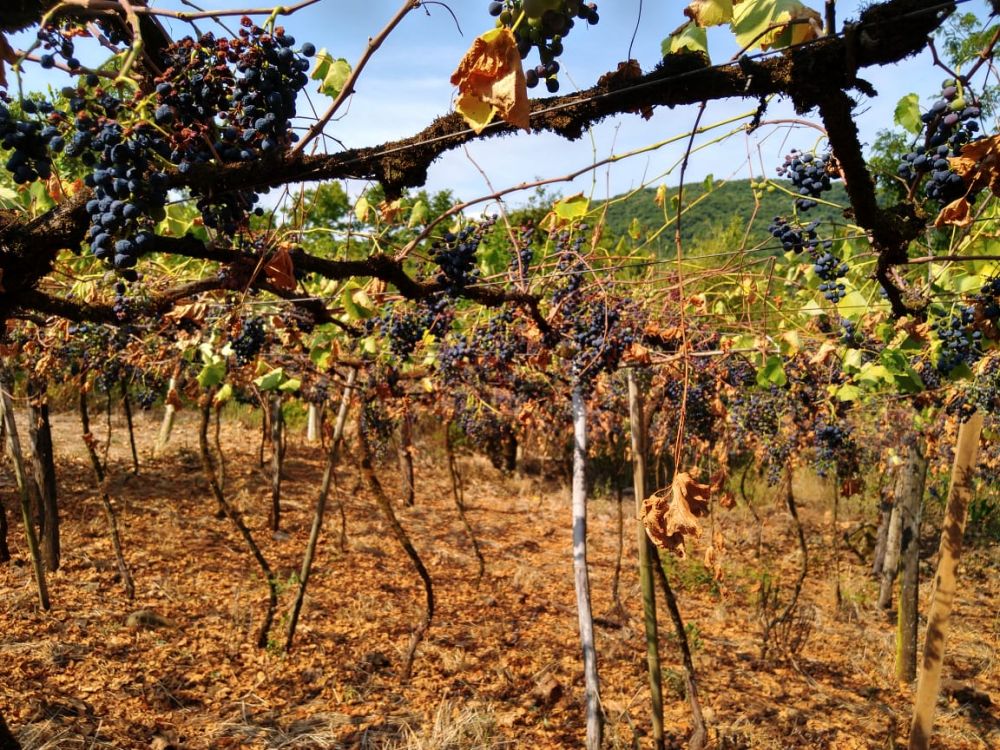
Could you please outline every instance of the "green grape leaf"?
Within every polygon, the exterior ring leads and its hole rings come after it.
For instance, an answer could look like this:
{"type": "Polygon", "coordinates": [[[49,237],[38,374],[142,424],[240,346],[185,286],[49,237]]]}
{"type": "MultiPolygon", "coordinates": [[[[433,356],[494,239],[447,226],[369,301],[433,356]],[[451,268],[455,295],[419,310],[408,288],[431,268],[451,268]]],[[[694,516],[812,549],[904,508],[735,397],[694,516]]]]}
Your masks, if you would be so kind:
{"type": "Polygon", "coordinates": [[[922,131],[923,126],[919,104],[919,96],[915,93],[911,93],[901,98],[897,104],[894,113],[894,120],[897,125],[914,134],[918,134],[922,131]]]}
{"type": "Polygon", "coordinates": [[[217,407],[220,406],[233,397],[233,388],[231,384],[226,383],[218,390],[213,398],[213,405],[217,407]]]}
{"type": "Polygon", "coordinates": [[[260,390],[267,391],[275,390],[285,379],[285,375],[282,368],[276,368],[262,375],[254,380],[254,382],[260,390]]]}
{"type": "Polygon", "coordinates": [[[870,362],[865,364],[856,378],[858,382],[874,387],[883,383],[894,384],[895,378],[891,372],[883,365],[870,362]]]}
{"type": "Polygon", "coordinates": [[[637,242],[640,238],[642,233],[641,226],[637,217],[633,217],[628,229],[628,233],[631,238],[637,242]]]}
{"type": "Polygon", "coordinates": [[[859,399],[862,394],[861,389],[856,386],[849,384],[844,384],[837,389],[835,395],[838,400],[842,402],[849,402],[859,399]]]}
{"type": "Polygon", "coordinates": [[[331,56],[325,48],[317,53],[315,66],[311,74],[311,79],[321,81],[318,91],[332,98],[338,97],[351,73],[351,67],[347,60],[342,58],[336,59],[331,56]]]}
{"type": "Polygon", "coordinates": [[[745,50],[759,48],[766,51],[771,48],[780,48],[802,43],[818,37],[822,31],[822,17],[814,10],[804,5],[798,0],[744,0],[735,6],[732,26],[738,44],[745,50]]]}
{"type": "Polygon", "coordinates": [[[585,216],[589,208],[589,200],[581,193],[576,195],[567,197],[556,201],[553,205],[553,209],[558,218],[564,221],[570,221],[585,216]]]}
{"type": "Polygon", "coordinates": [[[39,213],[47,211],[56,205],[49,192],[47,184],[44,180],[37,180],[30,185],[29,191],[32,201],[34,210],[39,213]]]}
{"type": "Polygon", "coordinates": [[[350,319],[353,320],[370,319],[374,314],[373,305],[370,298],[364,290],[360,288],[355,284],[349,284],[344,290],[341,296],[342,303],[350,319]]]}
{"type": "Polygon", "coordinates": [[[771,385],[779,386],[784,386],[787,382],[787,377],[783,367],[783,361],[781,357],[777,356],[769,356],[762,367],[757,371],[756,381],[759,386],[763,387],[767,387],[771,385]]]}
{"type": "Polygon", "coordinates": [[[845,372],[849,374],[860,370],[863,364],[861,349],[850,349],[845,352],[843,359],[842,367],[845,372]]]}
{"type": "Polygon", "coordinates": [[[278,386],[278,390],[282,392],[297,392],[301,387],[301,380],[297,378],[289,378],[278,386]]]}
{"type": "Polygon", "coordinates": [[[685,51],[699,53],[705,56],[706,60],[709,60],[707,33],[704,28],[700,27],[691,20],[672,32],[661,44],[661,52],[664,57],[685,51]]]}
{"type": "Polygon", "coordinates": [[[408,228],[410,228],[427,223],[428,211],[428,207],[426,202],[422,200],[418,200],[413,206],[410,212],[408,223],[408,228]]]}
{"type": "Polygon", "coordinates": [[[205,365],[198,374],[196,379],[199,385],[203,388],[208,388],[222,383],[225,378],[226,372],[226,365],[224,361],[218,360],[205,365]]]}

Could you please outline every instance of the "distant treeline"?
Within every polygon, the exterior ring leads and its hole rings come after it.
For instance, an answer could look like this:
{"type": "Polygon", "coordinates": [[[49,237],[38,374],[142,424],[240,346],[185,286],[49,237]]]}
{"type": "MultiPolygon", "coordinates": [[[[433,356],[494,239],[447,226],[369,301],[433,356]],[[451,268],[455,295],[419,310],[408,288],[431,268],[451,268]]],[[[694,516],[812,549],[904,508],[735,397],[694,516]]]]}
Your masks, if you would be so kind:
{"type": "MultiPolygon", "coordinates": [[[[742,228],[746,227],[753,214],[755,203],[749,180],[736,180],[722,184],[714,182],[709,194],[683,215],[681,222],[681,237],[685,246],[708,244],[735,223],[742,228]]],[[[646,188],[624,199],[617,199],[608,207],[604,236],[613,238],[626,237],[638,230],[641,241],[664,226],[664,209],[655,202],[656,188],[646,188]]],[[[750,232],[748,248],[770,240],[768,225],[775,216],[792,217],[794,200],[788,193],[776,189],[761,192],[759,209],[750,232]]],[[[846,221],[841,210],[821,204],[802,216],[803,221],[821,220],[827,227],[820,230],[821,236],[829,236],[834,230],[832,224],[840,225],[841,232],[846,221]]],[[[647,246],[659,255],[670,257],[674,252],[674,229],[672,224],[647,246]]],[[[843,206],[850,205],[843,185],[835,182],[832,190],[823,196],[825,200],[843,206]]],[[[689,183],[684,188],[684,204],[690,205],[706,192],[704,183],[689,183]]],[[[677,212],[671,198],[677,194],[677,187],[666,190],[667,215],[672,219],[677,212]]],[[[791,191],[791,182],[774,181],[791,191]]],[[[782,252],[776,247],[775,254],[782,252]]]]}

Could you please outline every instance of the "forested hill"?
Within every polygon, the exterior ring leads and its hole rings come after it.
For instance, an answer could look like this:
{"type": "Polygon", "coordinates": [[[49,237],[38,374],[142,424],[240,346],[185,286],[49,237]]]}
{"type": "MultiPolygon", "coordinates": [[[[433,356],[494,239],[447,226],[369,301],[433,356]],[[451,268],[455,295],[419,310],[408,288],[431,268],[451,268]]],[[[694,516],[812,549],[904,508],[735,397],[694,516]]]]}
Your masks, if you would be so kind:
{"type": "MultiPolygon", "coordinates": [[[[682,215],[681,234],[685,245],[718,236],[736,222],[741,229],[746,226],[753,214],[755,203],[749,180],[736,180],[722,184],[716,182],[708,195],[682,215]]],[[[656,188],[646,188],[624,199],[620,196],[607,208],[605,237],[627,236],[638,228],[640,237],[647,237],[664,226],[664,209],[655,202],[656,188]]],[[[761,192],[761,205],[751,230],[749,247],[769,239],[767,226],[775,216],[791,217],[793,198],[779,189],[761,192]]],[[[820,204],[805,215],[810,220],[830,221],[841,225],[845,222],[841,210],[820,204]]],[[[660,255],[672,255],[674,246],[673,224],[651,243],[660,255]]],[[[690,205],[706,192],[704,183],[691,183],[684,187],[684,203],[690,205]]],[[[849,204],[843,185],[835,182],[833,189],[824,195],[824,200],[844,206],[849,204]]],[[[668,216],[673,217],[676,211],[671,200],[677,193],[677,187],[667,189],[668,216]]],[[[791,184],[783,181],[774,182],[791,190],[791,184]]]]}

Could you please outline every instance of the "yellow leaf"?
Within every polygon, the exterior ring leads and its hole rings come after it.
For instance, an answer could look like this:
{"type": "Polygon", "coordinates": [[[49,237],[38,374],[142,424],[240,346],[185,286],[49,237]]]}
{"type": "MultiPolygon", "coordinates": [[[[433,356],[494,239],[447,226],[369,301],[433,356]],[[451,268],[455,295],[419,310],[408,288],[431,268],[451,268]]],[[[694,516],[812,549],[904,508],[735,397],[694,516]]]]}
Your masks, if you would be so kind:
{"type": "Polygon", "coordinates": [[[693,20],[700,27],[715,26],[730,22],[733,17],[733,0],[695,0],[684,10],[684,14],[693,20]]]}
{"type": "Polygon", "coordinates": [[[516,40],[510,29],[498,27],[476,38],[451,77],[451,83],[459,87],[459,97],[455,108],[477,134],[497,115],[515,127],[530,129],[530,109],[528,104],[527,87],[516,40]]]}

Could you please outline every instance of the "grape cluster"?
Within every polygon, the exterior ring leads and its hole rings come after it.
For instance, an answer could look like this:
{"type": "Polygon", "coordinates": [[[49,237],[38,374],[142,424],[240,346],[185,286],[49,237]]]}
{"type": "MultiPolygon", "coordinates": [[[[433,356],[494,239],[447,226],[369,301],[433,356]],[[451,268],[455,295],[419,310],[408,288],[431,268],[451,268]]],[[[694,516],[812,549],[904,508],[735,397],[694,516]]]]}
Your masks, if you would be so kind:
{"type": "Polygon", "coordinates": [[[840,343],[848,348],[854,349],[859,347],[863,341],[863,337],[857,329],[856,323],[846,318],[841,318],[839,322],[841,327],[840,343]]]}
{"type": "Polygon", "coordinates": [[[243,321],[240,332],[236,338],[232,340],[232,349],[234,353],[237,365],[245,365],[253,361],[265,344],[267,337],[263,318],[255,317],[243,321]]]}
{"type": "Polygon", "coordinates": [[[295,102],[297,94],[307,83],[308,57],[316,52],[312,44],[303,45],[300,53],[294,50],[295,40],[279,27],[271,34],[244,17],[238,39],[217,38],[211,34],[204,35],[196,41],[189,37],[172,45],[167,57],[168,67],[157,80],[155,120],[161,126],[171,128],[174,145],[170,159],[184,173],[192,164],[216,160],[224,162],[252,161],[298,140],[289,123],[296,113],[295,102]]]}
{"type": "Polygon", "coordinates": [[[484,356],[490,364],[497,366],[499,372],[511,364],[516,356],[524,354],[527,350],[527,343],[518,331],[512,310],[508,308],[498,315],[494,316],[485,327],[476,331],[476,347],[484,356]]]}
{"type": "Polygon", "coordinates": [[[982,332],[971,327],[975,319],[974,307],[964,305],[955,313],[938,321],[932,328],[941,343],[937,366],[941,373],[946,374],[963,364],[973,365],[982,355],[982,332]]]}
{"type": "Polygon", "coordinates": [[[685,432],[701,439],[711,439],[715,422],[715,416],[712,412],[711,405],[714,399],[714,394],[709,384],[702,382],[692,382],[688,383],[686,398],[684,394],[684,381],[677,379],[668,382],[665,389],[667,399],[678,414],[680,404],[683,400],[685,407],[685,432]]]}
{"type": "Polygon", "coordinates": [[[800,197],[795,200],[795,207],[801,211],[807,211],[818,205],[817,199],[821,197],[823,193],[831,190],[831,180],[837,178],[832,154],[828,152],[820,155],[808,152],[803,153],[795,149],[784,157],[784,163],[777,168],[777,175],[791,180],[800,197]]]}
{"type": "Polygon", "coordinates": [[[394,428],[394,422],[382,403],[377,400],[366,400],[362,408],[360,423],[360,428],[363,432],[375,459],[380,460],[384,458],[387,453],[394,428]]]}
{"type": "Polygon", "coordinates": [[[453,315],[446,296],[440,293],[421,300],[414,310],[398,306],[390,306],[383,315],[366,321],[366,333],[373,334],[378,328],[389,340],[390,350],[397,358],[404,359],[410,356],[427,333],[440,339],[444,337],[451,323],[453,315]]]}
{"type": "Polygon", "coordinates": [[[534,258],[534,250],[532,244],[535,234],[535,225],[528,219],[519,229],[512,251],[512,257],[510,267],[514,277],[522,281],[526,280],[530,266],[534,258]]]}
{"type": "Polygon", "coordinates": [[[432,249],[432,258],[440,269],[438,280],[449,294],[457,296],[470,284],[478,278],[478,270],[476,266],[476,254],[485,234],[495,223],[497,217],[489,217],[484,220],[464,227],[457,233],[447,232],[441,241],[435,243],[432,249]]]}
{"type": "Polygon", "coordinates": [[[813,251],[818,249],[821,245],[825,249],[832,247],[832,241],[828,240],[820,241],[816,231],[819,225],[819,221],[813,221],[805,225],[799,225],[790,222],[782,216],[775,216],[767,228],[771,235],[780,241],[783,249],[799,254],[806,250],[813,251]]]}
{"type": "Polygon", "coordinates": [[[725,382],[729,385],[736,388],[748,388],[754,385],[756,381],[756,373],[752,364],[743,356],[735,355],[726,358],[725,363],[726,367],[724,377],[725,382]]]}
{"type": "MultiPolygon", "coordinates": [[[[982,111],[974,96],[967,100],[962,89],[964,85],[950,78],[942,83],[941,97],[921,117],[925,127],[924,142],[905,155],[898,168],[898,173],[907,183],[913,183],[929,173],[929,178],[925,191],[927,196],[942,203],[949,203],[965,195],[967,191],[961,176],[951,170],[948,157],[959,155],[963,146],[975,138],[979,130],[978,120],[982,111]]],[[[975,193],[967,196],[971,203],[975,201],[975,193]]]]}
{"type": "Polygon", "coordinates": [[[973,296],[949,315],[938,320],[932,328],[941,343],[937,366],[940,373],[946,374],[962,364],[973,365],[984,355],[985,337],[995,338],[997,334],[997,325],[1000,321],[1000,277],[995,276],[988,279],[981,288],[979,293],[973,296]]]}
{"type": "Polygon", "coordinates": [[[838,280],[846,276],[849,269],[847,264],[838,260],[831,252],[826,251],[821,254],[817,252],[813,268],[814,272],[821,280],[819,287],[825,298],[835,305],[846,295],[846,285],[838,280]]]}
{"type": "Polygon", "coordinates": [[[846,477],[850,472],[847,465],[855,451],[855,447],[851,435],[851,427],[829,422],[821,417],[816,420],[814,428],[814,443],[817,471],[818,476],[825,477],[831,468],[836,467],[838,471],[846,477]]]}
{"type": "Polygon", "coordinates": [[[80,117],[77,121],[77,135],[74,140],[75,148],[89,148],[95,162],[92,172],[85,177],[85,183],[94,189],[94,197],[86,203],[86,209],[90,217],[90,227],[87,234],[91,250],[96,257],[109,261],[118,269],[132,269],[141,255],[151,249],[154,237],[152,230],[156,222],[165,218],[168,176],[157,167],[156,160],[168,153],[168,145],[156,129],[144,124],[132,128],[127,134],[118,123],[104,119],[98,125],[92,118],[80,117]]]}
{"type": "Polygon", "coordinates": [[[577,306],[571,319],[564,318],[573,354],[570,371],[574,384],[586,391],[592,388],[596,377],[602,372],[611,372],[615,370],[629,346],[638,340],[638,336],[627,320],[625,314],[632,302],[627,299],[612,302],[602,297],[588,300],[577,306]]]}
{"type": "Polygon", "coordinates": [[[71,38],[54,24],[46,24],[37,33],[37,38],[42,47],[46,52],[42,53],[39,58],[41,67],[47,69],[54,68],[56,61],[56,56],[62,57],[65,62],[67,68],[71,71],[77,70],[80,66],[80,62],[74,55],[74,43],[71,38]]]}
{"type": "Polygon", "coordinates": [[[131,317],[131,304],[126,295],[127,288],[124,282],[120,281],[115,283],[114,292],[114,299],[112,307],[113,314],[118,321],[124,321],[131,317]]]}
{"type": "Polygon", "coordinates": [[[578,20],[584,21],[589,25],[595,25],[600,21],[596,3],[576,0],[494,0],[489,5],[489,14],[497,18],[497,26],[512,28],[522,60],[526,58],[533,48],[537,48],[540,63],[536,67],[527,69],[525,75],[527,86],[533,89],[543,79],[548,91],[553,94],[559,90],[558,73],[560,69],[557,59],[563,53],[563,41],[578,20]]]}
{"type": "Polygon", "coordinates": [[[827,300],[836,304],[846,295],[846,285],[840,281],[849,271],[848,265],[836,258],[831,251],[833,244],[832,240],[820,240],[817,233],[818,221],[813,221],[803,226],[791,223],[783,217],[775,216],[768,228],[770,234],[780,241],[783,249],[798,254],[807,251],[813,261],[813,269],[821,281],[819,289],[827,300]]]}
{"type": "Polygon", "coordinates": [[[975,412],[980,410],[989,415],[995,415],[1000,412],[1000,358],[994,356],[983,363],[976,373],[972,381],[963,391],[959,393],[947,404],[946,411],[951,414],[956,415],[964,422],[968,420],[975,412]]]}
{"type": "Polygon", "coordinates": [[[512,404],[509,396],[497,396],[497,404],[488,404],[479,399],[472,399],[460,393],[455,395],[454,423],[467,439],[473,448],[487,456],[496,469],[508,467],[511,448],[515,445],[516,437],[513,420],[505,414],[512,404]]]}
{"type": "Polygon", "coordinates": [[[48,179],[52,173],[52,168],[50,151],[59,152],[64,146],[64,141],[56,125],[63,114],[53,110],[52,104],[25,99],[20,106],[25,115],[41,114],[44,120],[17,119],[4,102],[0,100],[0,147],[14,152],[6,159],[5,168],[11,173],[13,182],[18,185],[27,183],[39,178],[48,179]]]}

